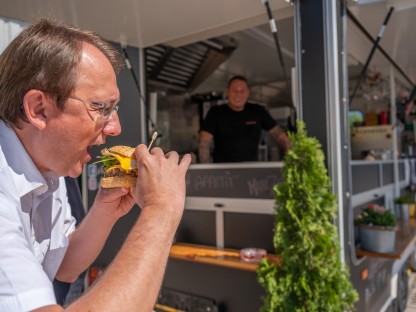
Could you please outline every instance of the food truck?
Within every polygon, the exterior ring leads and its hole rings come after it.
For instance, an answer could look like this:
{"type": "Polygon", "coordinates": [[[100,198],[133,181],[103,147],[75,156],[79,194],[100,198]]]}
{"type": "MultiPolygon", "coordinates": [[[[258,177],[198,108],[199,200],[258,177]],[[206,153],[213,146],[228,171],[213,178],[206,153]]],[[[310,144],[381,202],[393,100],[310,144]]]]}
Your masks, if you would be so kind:
{"type": "MultiPolygon", "coordinates": [[[[322,145],[333,190],[337,197],[338,213],[333,223],[337,224],[341,246],[341,257],[349,267],[352,282],[359,295],[356,311],[404,311],[407,303],[408,270],[412,268],[416,230],[413,210],[408,222],[399,222],[395,252],[380,254],[363,250],[354,227],[354,218],[362,208],[375,203],[394,210],[394,200],[404,193],[414,191],[415,165],[414,107],[416,76],[416,47],[411,26],[416,16],[416,2],[409,0],[303,0],[151,1],[133,0],[111,1],[51,1],[47,4],[28,0],[6,1],[0,3],[0,14],[11,31],[40,16],[53,16],[81,27],[93,29],[113,43],[122,52],[126,65],[117,79],[121,94],[121,108],[118,112],[123,129],[122,135],[107,140],[107,145],[148,143],[153,131],[159,132],[156,144],[164,149],[193,154],[194,159],[187,176],[187,194],[185,212],[177,233],[160,296],[160,305],[184,311],[258,311],[262,303],[263,291],[257,283],[256,264],[245,262],[239,258],[241,249],[254,246],[273,254],[274,195],[272,186],[282,182],[283,154],[265,134],[259,146],[259,161],[246,163],[198,164],[198,133],[202,120],[211,106],[226,104],[224,92],[228,79],[235,75],[246,75],[251,89],[251,100],[266,107],[282,128],[289,131],[297,118],[305,121],[308,134],[318,139],[322,145]]],[[[103,269],[111,262],[140,211],[138,207],[117,223],[94,266],[103,269]]],[[[86,209],[91,205],[102,175],[100,166],[88,164],[80,181],[86,209]]]]}

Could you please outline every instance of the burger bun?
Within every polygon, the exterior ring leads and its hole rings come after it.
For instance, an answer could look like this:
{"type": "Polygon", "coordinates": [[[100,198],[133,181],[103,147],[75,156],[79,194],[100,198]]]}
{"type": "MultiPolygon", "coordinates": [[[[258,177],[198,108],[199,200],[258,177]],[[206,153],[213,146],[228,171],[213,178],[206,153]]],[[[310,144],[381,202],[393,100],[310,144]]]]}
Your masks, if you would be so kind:
{"type": "Polygon", "coordinates": [[[132,188],[136,186],[136,179],[138,178],[130,175],[125,175],[123,176],[105,177],[101,179],[101,186],[104,188],[112,188],[121,187],[132,188]]]}

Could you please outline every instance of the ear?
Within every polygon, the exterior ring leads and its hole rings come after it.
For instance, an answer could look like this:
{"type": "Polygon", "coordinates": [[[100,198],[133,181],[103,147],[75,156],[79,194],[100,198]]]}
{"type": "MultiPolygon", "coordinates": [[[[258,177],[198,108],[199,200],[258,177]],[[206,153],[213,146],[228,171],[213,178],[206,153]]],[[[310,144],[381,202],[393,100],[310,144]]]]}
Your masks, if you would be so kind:
{"type": "Polygon", "coordinates": [[[53,103],[52,99],[43,92],[39,90],[29,90],[25,95],[23,99],[23,108],[30,123],[34,126],[40,130],[44,130],[46,128],[47,120],[52,111],[53,107],[52,108],[53,103]]]}

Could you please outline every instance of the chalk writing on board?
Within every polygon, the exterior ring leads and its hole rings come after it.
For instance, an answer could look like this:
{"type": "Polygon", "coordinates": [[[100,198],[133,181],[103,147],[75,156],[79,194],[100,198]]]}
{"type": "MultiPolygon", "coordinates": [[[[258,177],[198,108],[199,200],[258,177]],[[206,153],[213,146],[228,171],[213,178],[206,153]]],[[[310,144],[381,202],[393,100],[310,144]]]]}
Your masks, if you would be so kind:
{"type": "Polygon", "coordinates": [[[189,170],[186,176],[187,192],[187,196],[198,197],[215,197],[238,198],[267,199],[274,199],[273,186],[281,182],[281,177],[280,168],[229,168],[225,169],[213,168],[211,169],[189,170]]]}
{"type": "Polygon", "coordinates": [[[268,193],[272,193],[274,185],[278,183],[278,177],[275,175],[270,175],[262,179],[257,178],[253,178],[247,181],[248,190],[250,195],[254,196],[258,196],[262,194],[268,193]]]}
{"type": "Polygon", "coordinates": [[[187,175],[187,185],[192,184],[194,189],[194,190],[213,189],[230,189],[235,186],[235,182],[239,177],[239,175],[233,175],[229,172],[225,170],[224,174],[218,175],[220,174],[205,174],[195,175],[191,180],[191,176],[187,175]]]}

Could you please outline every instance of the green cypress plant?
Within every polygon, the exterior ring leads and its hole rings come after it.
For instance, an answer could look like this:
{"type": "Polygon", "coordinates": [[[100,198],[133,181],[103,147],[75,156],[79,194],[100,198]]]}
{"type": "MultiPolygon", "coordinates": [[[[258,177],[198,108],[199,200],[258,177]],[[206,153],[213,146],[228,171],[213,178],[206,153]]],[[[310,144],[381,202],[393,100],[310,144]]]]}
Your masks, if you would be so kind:
{"type": "Polygon", "coordinates": [[[330,312],[354,311],[354,302],[358,300],[358,296],[349,279],[349,272],[347,267],[341,260],[340,247],[337,229],[333,222],[337,208],[336,198],[331,191],[331,184],[324,162],[324,155],[319,141],[315,138],[308,137],[303,122],[297,121],[297,134],[289,133],[292,147],[284,158],[283,178],[284,182],[275,186],[275,224],[273,241],[276,254],[281,257],[281,263],[277,265],[269,262],[265,258],[260,264],[257,272],[259,284],[267,291],[263,301],[262,311],[273,312],[279,311],[330,312]]]}

